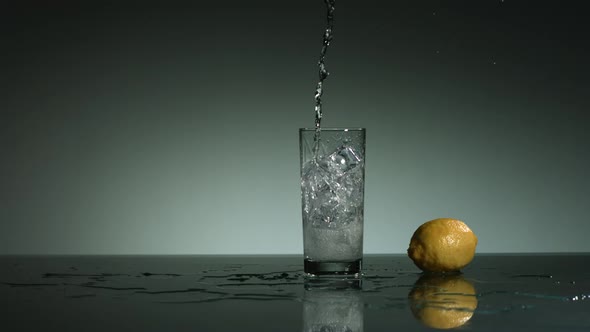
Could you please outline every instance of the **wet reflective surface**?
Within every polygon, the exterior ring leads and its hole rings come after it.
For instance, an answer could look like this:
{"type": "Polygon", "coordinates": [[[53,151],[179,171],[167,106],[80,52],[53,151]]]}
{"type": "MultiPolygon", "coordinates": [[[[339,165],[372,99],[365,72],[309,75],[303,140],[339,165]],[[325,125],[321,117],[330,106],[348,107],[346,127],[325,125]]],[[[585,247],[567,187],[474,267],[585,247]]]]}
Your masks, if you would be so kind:
{"type": "Polygon", "coordinates": [[[478,331],[590,331],[590,255],[478,255],[461,275],[437,276],[423,275],[405,255],[365,256],[363,279],[343,282],[307,282],[303,277],[303,258],[297,256],[0,256],[0,300],[3,326],[16,330],[151,331],[171,330],[178,331],[380,331],[385,330],[418,331],[438,329],[454,329],[478,331]]]}

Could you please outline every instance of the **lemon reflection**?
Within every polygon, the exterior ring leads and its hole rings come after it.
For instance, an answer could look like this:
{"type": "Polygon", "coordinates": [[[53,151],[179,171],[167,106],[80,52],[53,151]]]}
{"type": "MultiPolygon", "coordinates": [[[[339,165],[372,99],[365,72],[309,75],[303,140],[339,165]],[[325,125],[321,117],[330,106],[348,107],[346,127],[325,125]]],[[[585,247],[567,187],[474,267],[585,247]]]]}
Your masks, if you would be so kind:
{"type": "Polygon", "coordinates": [[[469,281],[464,279],[462,275],[423,275],[415,284],[413,288],[408,295],[411,309],[414,316],[425,325],[433,328],[442,329],[449,329],[461,326],[471,319],[477,306],[478,302],[474,285],[469,281]]]}

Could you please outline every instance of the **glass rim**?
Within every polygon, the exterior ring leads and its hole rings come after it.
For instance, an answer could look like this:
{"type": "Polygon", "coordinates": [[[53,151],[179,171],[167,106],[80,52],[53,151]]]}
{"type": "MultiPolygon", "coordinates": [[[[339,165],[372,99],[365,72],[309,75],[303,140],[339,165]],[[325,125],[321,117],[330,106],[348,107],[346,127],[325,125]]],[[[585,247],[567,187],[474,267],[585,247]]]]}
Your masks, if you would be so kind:
{"type": "MultiPolygon", "coordinates": [[[[328,131],[332,132],[339,131],[345,132],[350,131],[354,132],[361,131],[366,131],[366,128],[360,127],[323,127],[322,126],[321,131],[328,131]]],[[[304,132],[311,132],[311,131],[315,132],[317,128],[311,128],[307,127],[305,128],[299,128],[299,131],[304,132]]]]}

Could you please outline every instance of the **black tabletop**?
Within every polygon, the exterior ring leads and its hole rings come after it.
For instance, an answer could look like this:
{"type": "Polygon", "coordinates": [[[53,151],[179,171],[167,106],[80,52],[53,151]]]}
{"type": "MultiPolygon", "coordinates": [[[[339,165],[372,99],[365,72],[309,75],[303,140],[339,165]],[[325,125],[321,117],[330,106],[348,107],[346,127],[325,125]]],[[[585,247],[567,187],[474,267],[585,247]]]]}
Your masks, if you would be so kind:
{"type": "Polygon", "coordinates": [[[365,255],[362,280],[309,282],[302,275],[302,256],[0,256],[0,282],[1,324],[8,331],[46,330],[51,331],[300,331],[415,331],[452,328],[476,331],[590,331],[590,254],[559,254],[497,255],[479,254],[461,275],[423,275],[405,255],[365,255]]]}

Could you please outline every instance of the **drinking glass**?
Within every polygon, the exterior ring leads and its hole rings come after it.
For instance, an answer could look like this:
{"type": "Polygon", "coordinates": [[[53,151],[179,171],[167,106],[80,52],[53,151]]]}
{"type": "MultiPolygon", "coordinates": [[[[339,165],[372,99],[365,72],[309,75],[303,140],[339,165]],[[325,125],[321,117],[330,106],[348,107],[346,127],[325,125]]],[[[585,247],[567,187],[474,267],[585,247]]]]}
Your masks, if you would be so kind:
{"type": "Polygon", "coordinates": [[[363,253],[364,197],[365,153],[365,128],[322,128],[319,132],[314,128],[301,128],[299,132],[300,136],[300,160],[304,257],[304,271],[308,277],[324,276],[331,275],[335,276],[360,277],[363,253]]]}

